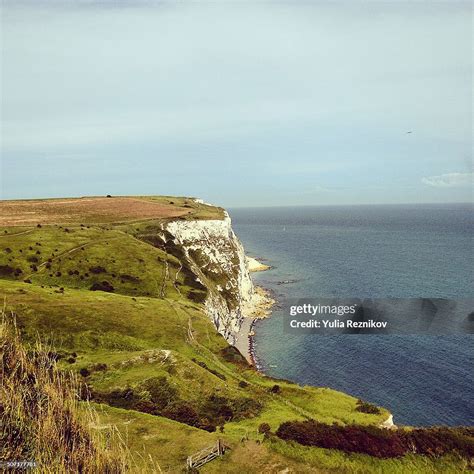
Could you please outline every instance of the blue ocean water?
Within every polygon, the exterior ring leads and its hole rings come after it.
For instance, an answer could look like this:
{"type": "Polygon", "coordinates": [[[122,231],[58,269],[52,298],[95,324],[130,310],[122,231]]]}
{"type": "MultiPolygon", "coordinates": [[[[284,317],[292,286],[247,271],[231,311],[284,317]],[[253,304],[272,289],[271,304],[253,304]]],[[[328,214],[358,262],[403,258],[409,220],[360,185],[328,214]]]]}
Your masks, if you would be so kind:
{"type": "MultiPolygon", "coordinates": [[[[278,299],[323,297],[396,298],[421,297],[461,299],[474,297],[473,207],[467,204],[431,205],[336,206],[235,209],[230,212],[235,230],[250,255],[261,258],[274,268],[266,272],[254,274],[257,284],[272,290],[278,299]]],[[[255,348],[257,362],[265,373],[300,383],[335,388],[388,408],[394,415],[395,422],[411,425],[474,425],[472,390],[473,385],[474,336],[366,335],[343,335],[333,336],[288,334],[283,332],[283,312],[276,307],[271,317],[256,324],[255,348]]]]}

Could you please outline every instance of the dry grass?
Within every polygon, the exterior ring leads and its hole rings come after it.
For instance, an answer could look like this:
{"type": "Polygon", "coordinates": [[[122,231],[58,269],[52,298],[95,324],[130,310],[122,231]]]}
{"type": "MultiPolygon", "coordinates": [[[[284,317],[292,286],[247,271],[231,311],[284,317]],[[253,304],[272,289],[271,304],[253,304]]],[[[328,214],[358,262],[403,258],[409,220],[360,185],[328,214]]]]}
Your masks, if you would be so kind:
{"type": "Polygon", "coordinates": [[[129,455],[120,439],[116,429],[109,429],[105,432],[92,429],[99,424],[97,416],[90,406],[78,401],[78,383],[72,376],[59,371],[45,348],[38,344],[33,352],[29,354],[21,344],[16,327],[12,321],[8,321],[3,310],[0,332],[0,461],[34,461],[40,472],[51,473],[81,472],[86,473],[121,473],[130,471],[129,455]]]}
{"type": "Polygon", "coordinates": [[[152,199],[129,197],[118,197],[110,198],[92,197],[86,198],[4,201],[0,201],[0,226],[28,226],[40,224],[66,224],[86,222],[91,223],[123,222],[144,219],[169,218],[190,214],[190,209],[152,199]]]}

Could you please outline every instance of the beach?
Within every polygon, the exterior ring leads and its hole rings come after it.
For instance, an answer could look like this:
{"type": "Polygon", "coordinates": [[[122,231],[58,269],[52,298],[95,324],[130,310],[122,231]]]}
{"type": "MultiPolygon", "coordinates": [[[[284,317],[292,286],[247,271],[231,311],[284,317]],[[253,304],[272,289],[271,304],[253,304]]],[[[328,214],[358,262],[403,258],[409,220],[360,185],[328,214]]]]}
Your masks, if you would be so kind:
{"type": "MultiPolygon", "coordinates": [[[[271,297],[270,292],[260,287],[255,287],[254,294],[250,302],[244,305],[242,311],[244,318],[238,335],[234,345],[250,364],[255,366],[253,343],[253,325],[256,320],[268,317],[271,313],[271,307],[275,304],[275,300],[271,297]]],[[[263,271],[267,270],[271,267],[260,262],[254,258],[250,257],[246,257],[247,261],[247,265],[250,272],[263,271]]]]}

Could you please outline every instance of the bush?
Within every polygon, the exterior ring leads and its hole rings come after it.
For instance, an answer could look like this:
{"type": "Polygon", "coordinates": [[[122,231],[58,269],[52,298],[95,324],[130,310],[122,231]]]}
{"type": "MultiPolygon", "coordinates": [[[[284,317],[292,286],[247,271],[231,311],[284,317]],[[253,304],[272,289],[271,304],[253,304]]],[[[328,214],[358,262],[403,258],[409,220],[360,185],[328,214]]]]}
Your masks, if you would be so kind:
{"type": "Polygon", "coordinates": [[[456,428],[442,427],[434,427],[432,428],[423,428],[415,429],[402,435],[408,448],[419,454],[430,456],[441,456],[453,452],[468,459],[474,458],[474,428],[471,427],[467,428],[460,427],[456,428]]]}
{"type": "Polygon", "coordinates": [[[255,416],[260,412],[262,408],[262,404],[258,401],[252,398],[239,398],[232,401],[231,405],[234,412],[234,420],[238,420],[246,418],[251,418],[255,416]]]}
{"type": "Polygon", "coordinates": [[[166,377],[162,376],[148,379],[140,385],[140,388],[147,391],[150,396],[150,401],[154,403],[159,410],[162,410],[168,406],[169,404],[177,399],[177,389],[171,385],[168,381],[166,377]]]}
{"type": "Polygon", "coordinates": [[[154,415],[158,415],[159,413],[157,410],[156,405],[150,401],[146,400],[140,400],[134,405],[134,409],[143,413],[151,414],[154,415]]]}
{"type": "Polygon", "coordinates": [[[231,406],[231,400],[221,396],[217,395],[210,395],[202,407],[202,411],[206,417],[213,421],[217,425],[227,422],[232,420],[234,416],[234,412],[231,406]]]}
{"type": "Polygon", "coordinates": [[[375,457],[382,458],[387,458],[396,457],[404,455],[407,451],[400,438],[395,432],[379,428],[351,425],[347,426],[333,425],[329,425],[311,420],[302,422],[284,422],[277,430],[276,435],[280,438],[286,440],[292,440],[306,446],[316,446],[329,449],[338,449],[348,453],[355,452],[368,454],[375,457]]]}
{"type": "Polygon", "coordinates": [[[142,401],[142,399],[131,388],[127,388],[122,390],[118,389],[109,392],[98,394],[99,393],[94,394],[94,398],[98,401],[104,401],[110,405],[115,407],[127,409],[135,409],[138,403],[142,401]]]}
{"type": "Polygon", "coordinates": [[[104,281],[102,282],[95,282],[90,288],[91,291],[99,291],[110,292],[114,292],[114,288],[108,281],[104,281]]]}
{"type": "Polygon", "coordinates": [[[295,441],[306,446],[316,446],[329,449],[337,449],[348,453],[355,452],[367,454],[379,458],[391,458],[405,455],[410,452],[435,457],[452,453],[471,460],[474,455],[474,428],[454,428],[444,427],[420,428],[409,431],[384,429],[372,426],[362,426],[354,425],[342,426],[335,424],[331,426],[311,420],[302,422],[285,422],[278,428],[276,435],[282,439],[295,441]]]}
{"type": "Polygon", "coordinates": [[[86,377],[90,376],[90,371],[86,368],[81,368],[79,373],[82,377],[86,377]]]}
{"type": "Polygon", "coordinates": [[[184,423],[191,426],[200,427],[200,422],[199,415],[195,409],[190,403],[180,400],[170,404],[162,411],[161,415],[179,422],[184,423]]]}
{"type": "Polygon", "coordinates": [[[213,369],[209,368],[205,362],[201,361],[197,361],[195,358],[191,359],[201,367],[205,369],[222,380],[226,381],[226,376],[213,369]]]}
{"type": "Polygon", "coordinates": [[[205,302],[207,297],[207,292],[205,292],[197,290],[190,290],[188,294],[188,299],[189,299],[194,302],[200,304],[205,302]]]}
{"type": "Polygon", "coordinates": [[[279,394],[281,391],[281,387],[279,385],[275,385],[269,389],[270,392],[275,394],[279,394]]]}
{"type": "Polygon", "coordinates": [[[90,267],[89,270],[92,274],[97,274],[106,273],[106,269],[104,267],[100,266],[93,266],[95,267],[90,267]]]}
{"type": "Polygon", "coordinates": [[[381,412],[379,408],[377,406],[359,399],[357,402],[356,410],[363,413],[372,414],[380,414],[381,412]]]}
{"type": "Polygon", "coordinates": [[[265,435],[265,438],[271,432],[271,428],[269,424],[267,423],[261,423],[258,428],[258,432],[265,435]]]}
{"type": "Polygon", "coordinates": [[[93,365],[89,368],[93,371],[106,371],[107,369],[107,364],[103,363],[97,363],[93,365]]]}
{"type": "Polygon", "coordinates": [[[14,268],[8,265],[0,265],[0,276],[9,276],[13,274],[15,270],[14,268]]]}
{"type": "Polygon", "coordinates": [[[249,386],[249,384],[247,382],[243,381],[239,381],[239,384],[238,384],[240,388],[245,388],[249,386]]]}
{"type": "Polygon", "coordinates": [[[125,274],[120,274],[120,278],[124,281],[136,283],[140,282],[140,278],[131,275],[125,274]]]}
{"type": "Polygon", "coordinates": [[[248,364],[246,360],[238,350],[233,346],[229,345],[220,351],[223,358],[228,362],[234,363],[238,365],[247,366],[248,366],[248,364]]]}

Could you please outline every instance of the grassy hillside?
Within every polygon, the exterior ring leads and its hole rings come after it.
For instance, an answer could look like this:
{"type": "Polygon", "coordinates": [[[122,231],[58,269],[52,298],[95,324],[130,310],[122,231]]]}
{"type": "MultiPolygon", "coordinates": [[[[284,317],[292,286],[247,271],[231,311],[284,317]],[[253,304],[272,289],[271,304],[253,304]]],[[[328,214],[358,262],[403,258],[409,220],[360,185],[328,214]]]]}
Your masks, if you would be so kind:
{"type": "MultiPolygon", "coordinates": [[[[0,373],[1,377],[0,392],[0,460],[15,461],[26,461],[46,473],[79,472],[97,472],[118,473],[133,469],[133,463],[115,428],[103,432],[93,429],[97,422],[96,412],[88,405],[78,403],[76,396],[79,387],[75,377],[59,370],[49,356],[46,348],[38,343],[34,345],[34,351],[27,351],[19,339],[17,329],[2,311],[0,326],[0,373]]],[[[24,469],[5,470],[1,472],[17,472],[24,469]]]]}
{"type": "Polygon", "coordinates": [[[82,384],[83,399],[89,399],[98,412],[98,428],[117,426],[141,470],[156,470],[158,464],[163,472],[181,472],[188,456],[221,438],[233,449],[225,456],[203,467],[201,472],[277,472],[286,468],[291,472],[324,472],[336,469],[340,472],[399,472],[401,468],[416,472],[447,472],[445,466],[464,467],[463,461],[414,456],[385,460],[288,443],[272,436],[264,440],[257,428],[267,422],[274,433],[284,421],[312,419],[327,423],[377,425],[387,418],[388,412],[382,408],[376,415],[359,412],[356,398],[325,388],[302,387],[287,381],[274,380],[257,373],[215,330],[204,311],[202,302],[207,293],[177,252],[170,253],[153,237],[167,219],[222,219],[224,210],[195,202],[189,198],[156,197],[133,200],[166,205],[166,216],[161,206],[155,215],[137,220],[137,209],[124,217],[122,198],[102,198],[96,209],[90,199],[84,211],[77,202],[66,204],[75,211],[62,220],[57,208],[49,211],[48,200],[34,204],[35,222],[25,226],[29,210],[23,205],[20,218],[14,205],[3,203],[5,227],[0,228],[0,294],[9,312],[14,312],[24,344],[33,345],[38,338],[54,347],[53,357],[62,370],[76,373],[82,384]],[[117,216],[111,203],[119,199],[117,216]]]}

